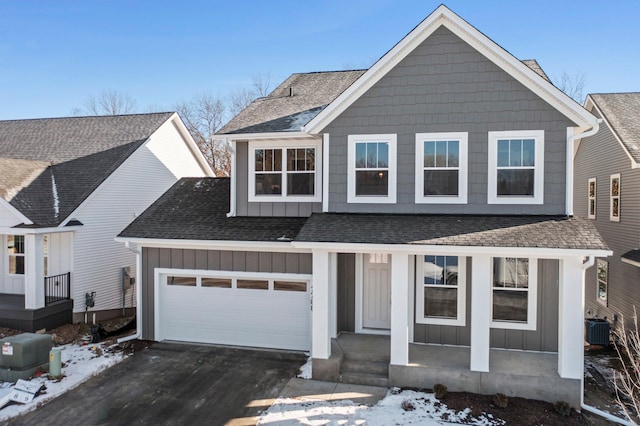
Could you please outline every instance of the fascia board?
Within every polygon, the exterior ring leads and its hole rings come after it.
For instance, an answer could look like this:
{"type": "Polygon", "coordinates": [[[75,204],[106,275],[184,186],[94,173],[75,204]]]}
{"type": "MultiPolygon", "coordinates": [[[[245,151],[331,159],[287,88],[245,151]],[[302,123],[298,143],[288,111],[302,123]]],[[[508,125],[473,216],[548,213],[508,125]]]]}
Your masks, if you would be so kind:
{"type": "Polygon", "coordinates": [[[306,132],[266,132],[264,133],[247,133],[225,134],[214,135],[216,139],[220,139],[221,140],[226,139],[230,141],[257,140],[255,139],[280,139],[303,138],[316,138],[317,136],[310,134],[306,132]]]}
{"type": "MultiPolygon", "coordinates": [[[[215,175],[211,167],[188,130],[184,124],[178,113],[174,113],[168,120],[174,125],[198,163],[199,163],[204,173],[209,177],[214,177],[215,175]]],[[[165,125],[165,122],[161,127],[165,125]]]]}
{"type": "Polygon", "coordinates": [[[191,240],[161,239],[130,237],[115,237],[115,241],[124,243],[135,244],[140,247],[163,248],[211,249],[230,250],[241,251],[239,250],[261,251],[310,253],[312,250],[302,249],[296,249],[289,241],[283,242],[236,241],[208,240],[191,240]]]}

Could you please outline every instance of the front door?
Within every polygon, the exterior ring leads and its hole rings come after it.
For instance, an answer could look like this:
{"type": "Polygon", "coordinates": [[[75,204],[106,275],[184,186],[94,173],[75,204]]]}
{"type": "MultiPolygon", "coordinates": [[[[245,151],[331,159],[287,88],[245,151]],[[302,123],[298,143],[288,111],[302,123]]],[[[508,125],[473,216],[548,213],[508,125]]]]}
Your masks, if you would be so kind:
{"type": "Polygon", "coordinates": [[[390,319],[391,313],[391,285],[390,254],[363,254],[363,289],[362,324],[363,328],[389,330],[391,323],[390,319]]]}

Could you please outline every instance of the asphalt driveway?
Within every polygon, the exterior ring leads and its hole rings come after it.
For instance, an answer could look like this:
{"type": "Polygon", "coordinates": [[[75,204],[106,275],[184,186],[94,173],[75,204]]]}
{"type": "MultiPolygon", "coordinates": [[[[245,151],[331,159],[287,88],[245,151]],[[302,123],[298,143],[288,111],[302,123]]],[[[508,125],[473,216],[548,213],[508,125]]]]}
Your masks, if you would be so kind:
{"type": "Polygon", "coordinates": [[[70,391],[32,412],[9,421],[9,425],[121,425],[142,424],[165,425],[197,425],[252,424],[251,418],[267,407],[271,398],[275,398],[307,359],[302,353],[268,351],[168,343],[156,343],[148,349],[141,351],[70,391]]]}

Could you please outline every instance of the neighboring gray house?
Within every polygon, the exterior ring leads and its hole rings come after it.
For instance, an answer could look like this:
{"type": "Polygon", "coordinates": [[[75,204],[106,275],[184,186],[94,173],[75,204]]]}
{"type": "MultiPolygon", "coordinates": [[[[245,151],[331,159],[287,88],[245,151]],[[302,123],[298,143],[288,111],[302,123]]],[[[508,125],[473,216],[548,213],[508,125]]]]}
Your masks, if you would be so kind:
{"type": "Polygon", "coordinates": [[[589,220],[571,217],[573,186],[572,154],[575,137],[598,126],[596,118],[550,83],[534,61],[521,62],[447,8],[440,6],[368,70],[294,74],[266,97],[256,101],[220,130],[218,137],[233,146],[232,179],[182,179],[119,235],[119,240],[139,249],[141,279],[139,331],[144,339],[189,341],[312,351],[314,379],[424,387],[443,382],[452,390],[514,395],[579,404],[583,367],[583,312],[581,302],[585,270],[596,257],[611,254],[589,220]]]}
{"type": "Polygon", "coordinates": [[[592,221],[613,252],[613,257],[598,259],[595,266],[587,270],[586,283],[586,317],[606,318],[613,328],[618,328],[623,315],[627,326],[631,324],[634,308],[640,308],[640,213],[640,93],[613,93],[609,94],[592,94],[587,97],[585,107],[603,121],[597,134],[581,140],[575,153],[575,180],[574,213],[592,221]]]}
{"type": "Polygon", "coordinates": [[[114,237],[139,214],[179,179],[186,176],[213,176],[212,172],[176,112],[136,115],[80,117],[0,121],[0,241],[4,247],[0,268],[0,325],[31,331],[53,327],[82,318],[86,311],[90,314],[89,320],[117,316],[124,307],[131,308],[135,305],[135,286],[129,285],[136,276],[135,254],[114,241],[114,237]],[[87,295],[94,301],[93,306],[87,306],[87,295]]]}

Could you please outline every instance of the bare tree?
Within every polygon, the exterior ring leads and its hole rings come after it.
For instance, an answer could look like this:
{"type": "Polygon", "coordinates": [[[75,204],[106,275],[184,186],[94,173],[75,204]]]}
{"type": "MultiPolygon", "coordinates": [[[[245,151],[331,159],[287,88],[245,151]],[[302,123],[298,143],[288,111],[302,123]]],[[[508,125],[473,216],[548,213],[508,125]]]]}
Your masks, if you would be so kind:
{"type": "Polygon", "coordinates": [[[174,105],[175,109],[181,117],[190,133],[217,176],[229,176],[230,170],[231,153],[228,146],[221,141],[214,139],[214,134],[222,125],[225,120],[225,107],[221,100],[210,94],[201,94],[196,96],[189,101],[184,101],[174,105]]]}
{"type": "Polygon", "coordinates": [[[267,74],[252,75],[252,82],[250,87],[238,89],[234,91],[229,95],[228,102],[228,108],[231,116],[234,116],[238,114],[257,98],[268,96],[272,89],[273,76],[269,73],[267,74]]]}
{"type": "Polygon", "coordinates": [[[624,323],[624,318],[622,318],[620,330],[615,331],[615,348],[622,365],[621,371],[614,370],[614,382],[616,394],[616,400],[620,406],[624,411],[626,417],[634,424],[640,423],[640,334],[635,307],[632,321],[633,327],[630,331],[626,329],[624,323]]]}
{"type": "Polygon", "coordinates": [[[137,112],[138,108],[137,103],[131,96],[126,93],[115,90],[104,90],[97,96],[91,96],[84,102],[84,108],[76,108],[71,112],[75,115],[83,114],[92,115],[117,115],[133,113],[137,112]]]}
{"type": "Polygon", "coordinates": [[[566,94],[580,104],[582,104],[584,100],[584,91],[586,83],[586,75],[584,72],[571,75],[565,71],[556,79],[555,85],[566,94]]]}

